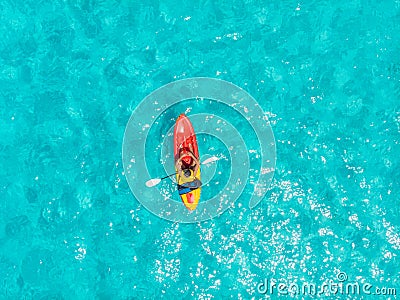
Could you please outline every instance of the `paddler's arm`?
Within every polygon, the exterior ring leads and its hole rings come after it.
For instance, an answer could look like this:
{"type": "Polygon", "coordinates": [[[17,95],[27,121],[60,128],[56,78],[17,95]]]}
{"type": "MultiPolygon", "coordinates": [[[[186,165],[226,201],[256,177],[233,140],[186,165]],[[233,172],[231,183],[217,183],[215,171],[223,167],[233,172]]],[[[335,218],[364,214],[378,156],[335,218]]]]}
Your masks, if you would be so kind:
{"type": "Polygon", "coordinates": [[[195,165],[193,172],[194,170],[194,176],[198,175],[197,174],[197,173],[199,166],[199,162],[197,158],[196,158],[192,152],[188,152],[187,154],[192,157],[193,161],[193,165],[194,163],[195,165]]]}
{"type": "Polygon", "coordinates": [[[194,173],[194,176],[196,176],[199,168],[199,163],[196,159],[196,163],[193,173],[194,171],[193,175],[194,173]]]}
{"type": "Polygon", "coordinates": [[[179,176],[180,176],[184,175],[182,173],[182,167],[181,169],[182,164],[182,160],[179,158],[175,164],[175,167],[179,176]]]}

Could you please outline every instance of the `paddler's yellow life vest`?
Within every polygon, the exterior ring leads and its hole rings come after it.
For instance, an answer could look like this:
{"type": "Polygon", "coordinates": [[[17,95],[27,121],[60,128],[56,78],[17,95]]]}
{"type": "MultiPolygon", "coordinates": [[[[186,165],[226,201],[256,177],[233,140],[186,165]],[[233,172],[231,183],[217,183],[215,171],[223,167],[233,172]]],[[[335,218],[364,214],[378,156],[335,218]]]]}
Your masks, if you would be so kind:
{"type": "Polygon", "coordinates": [[[195,178],[193,170],[189,169],[191,174],[189,177],[184,176],[186,175],[180,176],[180,181],[183,183],[192,182],[197,178],[195,178]]]}

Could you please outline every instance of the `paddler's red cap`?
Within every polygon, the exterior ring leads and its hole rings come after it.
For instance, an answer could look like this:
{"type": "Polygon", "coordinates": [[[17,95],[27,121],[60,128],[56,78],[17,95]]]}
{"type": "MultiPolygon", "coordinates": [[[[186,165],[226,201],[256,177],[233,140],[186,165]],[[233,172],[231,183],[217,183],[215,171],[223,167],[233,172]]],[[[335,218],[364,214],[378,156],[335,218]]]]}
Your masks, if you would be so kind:
{"type": "Polygon", "coordinates": [[[192,163],[192,157],[188,155],[186,155],[182,157],[182,161],[187,165],[191,165],[192,163]]]}

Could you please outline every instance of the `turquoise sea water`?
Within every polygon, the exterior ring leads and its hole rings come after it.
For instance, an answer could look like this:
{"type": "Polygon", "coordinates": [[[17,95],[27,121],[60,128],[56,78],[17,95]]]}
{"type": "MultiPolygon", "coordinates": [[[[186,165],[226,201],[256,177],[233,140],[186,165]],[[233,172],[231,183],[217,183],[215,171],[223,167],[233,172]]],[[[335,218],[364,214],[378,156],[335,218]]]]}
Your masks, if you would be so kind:
{"type": "MultiPolygon", "coordinates": [[[[127,1],[0,1],[0,299],[242,299],[279,298],[277,291],[261,295],[256,287],[267,278],[288,284],[309,282],[319,285],[343,272],[348,276],[347,282],[369,283],[374,287],[395,287],[400,294],[400,179],[400,1],[394,1],[221,1],[127,1]],[[227,80],[245,89],[260,103],[271,123],[277,143],[277,164],[272,186],[264,200],[253,210],[237,206],[217,218],[198,224],[170,223],[151,214],[133,197],[123,174],[121,153],[124,130],[132,111],[143,98],[157,88],[172,81],[196,76],[203,76],[227,80]]],[[[217,107],[212,111],[237,124],[246,121],[217,107]]],[[[245,123],[240,130],[250,149],[257,149],[245,123]]],[[[162,141],[154,127],[154,157],[159,157],[162,141]]],[[[209,148],[224,151],[225,146],[211,138],[203,137],[209,148]]],[[[372,299],[376,296],[342,294],[330,298],[372,299]]],[[[251,177],[239,202],[248,199],[252,183],[251,177]]],[[[160,129],[172,125],[171,117],[160,121],[160,129]]],[[[212,184],[219,180],[222,184],[229,174],[221,173],[212,184]]],[[[252,160],[253,178],[258,162],[252,160]]],[[[188,103],[186,108],[196,110],[195,103],[188,103]]],[[[156,159],[151,167],[152,172],[158,169],[156,159]]],[[[171,183],[164,182],[163,188],[172,189],[171,183]]],[[[296,295],[307,300],[312,296],[296,295]]]]}

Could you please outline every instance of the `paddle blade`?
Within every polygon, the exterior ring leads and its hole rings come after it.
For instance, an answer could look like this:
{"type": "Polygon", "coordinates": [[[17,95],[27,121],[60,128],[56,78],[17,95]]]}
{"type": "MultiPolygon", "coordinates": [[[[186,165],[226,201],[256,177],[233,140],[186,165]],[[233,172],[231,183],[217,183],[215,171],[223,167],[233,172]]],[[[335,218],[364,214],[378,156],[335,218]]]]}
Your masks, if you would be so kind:
{"type": "Polygon", "coordinates": [[[219,158],[214,156],[211,157],[200,163],[203,165],[205,165],[216,161],[220,159],[219,158]]]}
{"type": "Polygon", "coordinates": [[[154,178],[156,179],[151,179],[146,182],[146,186],[148,187],[152,187],[160,183],[161,181],[161,179],[159,178],[154,178]]]}

